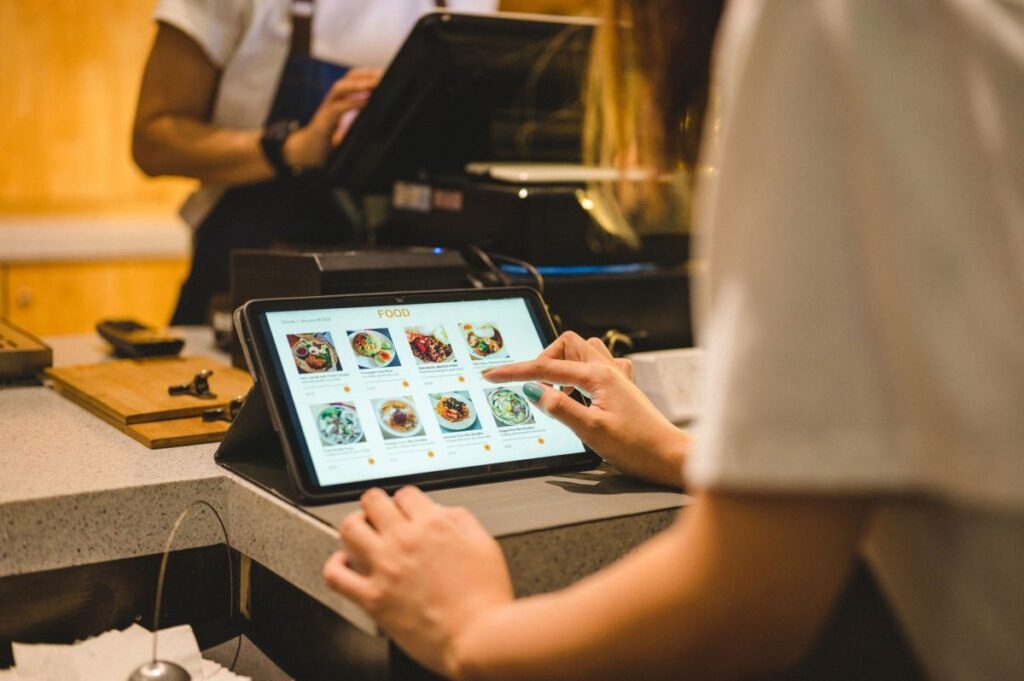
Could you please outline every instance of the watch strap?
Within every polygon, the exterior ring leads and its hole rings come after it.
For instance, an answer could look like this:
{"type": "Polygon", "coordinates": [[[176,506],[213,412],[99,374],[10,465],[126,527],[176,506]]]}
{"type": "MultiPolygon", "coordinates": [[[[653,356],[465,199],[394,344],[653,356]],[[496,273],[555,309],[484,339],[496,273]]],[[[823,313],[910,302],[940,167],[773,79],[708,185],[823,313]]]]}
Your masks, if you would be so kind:
{"type": "Polygon", "coordinates": [[[300,170],[289,165],[284,156],[284,145],[289,136],[301,126],[297,120],[285,120],[273,123],[265,129],[260,139],[260,145],[265,158],[274,169],[278,177],[292,177],[298,175],[300,170]]]}

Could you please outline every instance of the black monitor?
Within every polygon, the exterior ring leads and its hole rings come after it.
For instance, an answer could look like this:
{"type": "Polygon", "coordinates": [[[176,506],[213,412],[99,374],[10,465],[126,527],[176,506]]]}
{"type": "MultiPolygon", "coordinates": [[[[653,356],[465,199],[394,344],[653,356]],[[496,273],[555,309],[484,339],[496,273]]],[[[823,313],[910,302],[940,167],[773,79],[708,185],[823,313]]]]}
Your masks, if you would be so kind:
{"type": "Polygon", "coordinates": [[[421,17],[384,75],[372,98],[326,164],[332,183],[358,194],[389,191],[394,180],[461,172],[468,161],[552,161],[574,163],[580,162],[584,83],[589,61],[590,44],[596,21],[515,14],[480,15],[438,11],[421,17]]]}

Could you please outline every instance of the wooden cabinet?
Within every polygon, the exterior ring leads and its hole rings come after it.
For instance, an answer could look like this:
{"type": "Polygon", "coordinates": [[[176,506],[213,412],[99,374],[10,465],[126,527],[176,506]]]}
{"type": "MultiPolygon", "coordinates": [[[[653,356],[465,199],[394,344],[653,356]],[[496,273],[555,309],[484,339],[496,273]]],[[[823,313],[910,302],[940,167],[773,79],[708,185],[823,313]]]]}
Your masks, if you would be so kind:
{"type": "Polygon", "coordinates": [[[15,324],[37,335],[47,335],[87,332],[93,330],[97,321],[106,318],[134,318],[153,327],[167,326],[177,299],[180,285],[187,273],[189,263],[184,259],[103,262],[19,263],[0,265],[0,290],[2,313],[15,324]]]}

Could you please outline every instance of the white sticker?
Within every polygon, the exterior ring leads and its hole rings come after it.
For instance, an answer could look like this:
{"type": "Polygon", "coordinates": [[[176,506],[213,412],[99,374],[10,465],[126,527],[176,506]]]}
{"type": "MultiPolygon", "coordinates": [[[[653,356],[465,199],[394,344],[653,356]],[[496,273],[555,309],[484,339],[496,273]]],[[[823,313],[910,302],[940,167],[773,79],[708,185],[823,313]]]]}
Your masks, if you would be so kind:
{"type": "Polygon", "coordinates": [[[396,182],[393,189],[392,204],[395,209],[429,213],[432,208],[432,191],[430,185],[402,182],[396,182]]]}

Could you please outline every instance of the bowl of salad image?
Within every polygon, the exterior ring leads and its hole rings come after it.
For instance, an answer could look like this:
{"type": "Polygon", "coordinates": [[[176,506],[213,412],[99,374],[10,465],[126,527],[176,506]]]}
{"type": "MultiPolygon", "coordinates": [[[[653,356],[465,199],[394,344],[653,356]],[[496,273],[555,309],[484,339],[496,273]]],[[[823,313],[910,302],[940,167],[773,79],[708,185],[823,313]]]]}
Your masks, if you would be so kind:
{"type": "Polygon", "coordinates": [[[486,392],[488,404],[493,415],[499,427],[506,427],[524,425],[534,423],[534,417],[526,398],[518,392],[508,387],[500,387],[486,392]]]}
{"type": "Polygon", "coordinates": [[[345,403],[331,403],[313,408],[319,436],[325,446],[345,445],[358,443],[365,440],[365,434],[356,409],[353,405],[345,403]]]}

